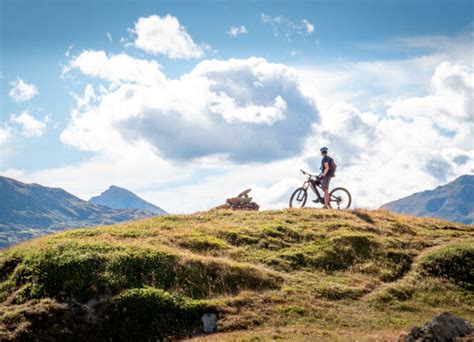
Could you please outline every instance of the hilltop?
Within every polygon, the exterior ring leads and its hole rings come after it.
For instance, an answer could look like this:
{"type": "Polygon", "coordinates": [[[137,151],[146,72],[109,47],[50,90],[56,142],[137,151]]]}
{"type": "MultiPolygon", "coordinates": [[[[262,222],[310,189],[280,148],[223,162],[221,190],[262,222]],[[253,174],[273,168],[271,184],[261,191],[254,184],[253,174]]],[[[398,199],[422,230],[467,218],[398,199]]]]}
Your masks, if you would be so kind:
{"type": "Polygon", "coordinates": [[[383,211],[349,210],[286,209],[277,211],[247,212],[215,210],[187,215],[169,215],[97,228],[72,230],[28,241],[0,252],[0,341],[17,341],[40,335],[46,339],[69,340],[153,341],[168,336],[193,336],[201,332],[201,314],[215,312],[219,315],[218,335],[196,338],[202,340],[281,338],[295,340],[324,338],[349,340],[398,336],[410,326],[422,324],[439,312],[449,311],[472,321],[474,317],[474,227],[433,219],[411,217],[383,211]]]}
{"type": "Polygon", "coordinates": [[[474,175],[464,175],[449,183],[438,187],[434,189],[416,193],[392,202],[383,205],[382,208],[401,213],[423,217],[433,217],[461,223],[470,224],[474,223],[474,175]]]}
{"type": "Polygon", "coordinates": [[[154,214],[159,215],[163,215],[168,213],[156,205],[155,205],[144,200],[130,191],[126,189],[116,186],[112,185],[105,191],[98,196],[94,196],[88,201],[96,205],[101,205],[106,206],[110,208],[117,209],[135,209],[146,210],[154,214]]]}
{"type": "Polygon", "coordinates": [[[60,188],[47,187],[37,184],[28,184],[9,178],[0,176],[0,248],[34,237],[66,229],[72,227],[82,227],[109,224],[143,218],[156,215],[154,212],[134,209],[114,209],[100,205],[95,205],[71,194],[60,188]]]}

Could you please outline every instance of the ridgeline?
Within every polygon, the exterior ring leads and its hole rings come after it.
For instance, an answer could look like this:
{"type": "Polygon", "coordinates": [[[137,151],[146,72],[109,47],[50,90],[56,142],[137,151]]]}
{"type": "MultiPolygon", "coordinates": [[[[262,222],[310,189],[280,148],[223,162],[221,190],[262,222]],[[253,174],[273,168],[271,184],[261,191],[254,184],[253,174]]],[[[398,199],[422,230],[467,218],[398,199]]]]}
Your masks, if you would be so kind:
{"type": "Polygon", "coordinates": [[[224,340],[260,338],[309,339],[359,339],[395,338],[410,326],[420,325],[442,311],[449,311],[472,321],[474,317],[474,226],[394,214],[386,211],[290,209],[260,212],[215,210],[187,215],[169,215],[108,226],[67,231],[35,239],[0,251],[0,341],[34,340],[40,336],[45,340],[77,341],[153,341],[169,337],[191,337],[203,334],[201,318],[204,313],[218,313],[218,335],[201,336],[196,339],[224,340]]]}

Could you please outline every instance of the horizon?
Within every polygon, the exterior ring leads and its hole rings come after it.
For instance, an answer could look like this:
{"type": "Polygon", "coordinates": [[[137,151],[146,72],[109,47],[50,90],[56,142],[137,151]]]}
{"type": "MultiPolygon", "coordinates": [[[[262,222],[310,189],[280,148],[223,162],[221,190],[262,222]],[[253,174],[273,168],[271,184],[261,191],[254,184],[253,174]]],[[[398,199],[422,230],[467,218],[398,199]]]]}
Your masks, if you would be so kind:
{"type": "Polygon", "coordinates": [[[263,210],[288,207],[289,194],[303,182],[299,168],[318,174],[321,157],[318,148],[326,145],[339,167],[330,187],[345,186],[352,193],[354,206],[372,209],[416,192],[432,189],[474,171],[474,16],[472,0],[396,2],[392,1],[278,2],[264,1],[216,2],[85,1],[1,1],[0,6],[1,29],[0,64],[0,174],[23,182],[61,188],[87,201],[115,184],[172,213],[187,213],[212,208],[250,187],[254,198],[263,210]]]}

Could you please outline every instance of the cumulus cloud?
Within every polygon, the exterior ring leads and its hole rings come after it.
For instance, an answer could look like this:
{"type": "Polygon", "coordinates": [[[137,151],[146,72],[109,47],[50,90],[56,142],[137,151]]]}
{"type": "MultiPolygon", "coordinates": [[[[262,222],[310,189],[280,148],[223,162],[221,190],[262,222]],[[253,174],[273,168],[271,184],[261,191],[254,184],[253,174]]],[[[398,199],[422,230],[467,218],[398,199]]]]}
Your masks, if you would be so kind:
{"type": "MultiPolygon", "coordinates": [[[[112,183],[128,187],[147,199],[173,212],[185,212],[208,209],[246,188],[253,188],[252,194],[264,209],[286,207],[290,194],[303,180],[298,171],[301,167],[317,173],[320,163],[319,146],[328,145],[339,166],[333,186],[346,186],[353,195],[354,205],[373,208],[391,200],[447,182],[463,174],[474,173],[474,159],[472,107],[472,60],[466,48],[437,50],[435,54],[401,60],[340,63],[324,69],[308,68],[297,70],[259,58],[201,61],[189,72],[175,79],[167,78],[158,63],[121,54],[115,55],[99,51],[87,50],[72,59],[65,72],[77,72],[106,81],[105,87],[86,84],[82,94],[72,94],[75,103],[68,126],[61,134],[61,141],[77,148],[96,152],[92,158],[74,165],[25,174],[16,170],[7,170],[2,173],[43,184],[62,187],[85,198],[101,192],[112,183]]],[[[309,35],[309,27],[300,22],[302,34],[309,35]]],[[[283,25],[277,33],[284,36],[283,25]]]]}
{"type": "Polygon", "coordinates": [[[155,61],[151,61],[133,58],[123,53],[115,55],[112,54],[108,56],[104,51],[86,50],[73,58],[70,62],[63,70],[63,75],[66,75],[76,68],[83,74],[88,76],[97,77],[107,81],[114,82],[122,81],[127,82],[131,82],[150,85],[162,83],[166,81],[166,77],[161,71],[161,66],[155,61]]]}
{"type": "Polygon", "coordinates": [[[139,18],[135,25],[134,29],[131,29],[132,34],[135,35],[134,46],[152,54],[161,54],[173,59],[185,59],[198,58],[203,56],[204,52],[200,46],[196,44],[188,33],[185,27],[181,26],[177,18],[168,14],[163,17],[156,15],[139,18]]]}
{"type": "Polygon", "coordinates": [[[23,81],[21,78],[17,77],[17,80],[15,80],[10,83],[12,87],[8,94],[11,99],[16,102],[21,102],[29,100],[38,95],[38,88],[33,84],[29,84],[23,81]]]}
{"type": "Polygon", "coordinates": [[[314,25],[307,20],[308,19],[303,19],[296,23],[290,20],[283,16],[276,16],[274,17],[262,12],[261,17],[262,22],[271,26],[273,31],[274,36],[283,36],[287,38],[290,43],[292,40],[292,36],[296,35],[305,36],[310,36],[314,31],[314,25]]]}
{"type": "MultiPolygon", "coordinates": [[[[473,75],[471,67],[456,63],[442,63],[434,70],[431,80],[431,89],[426,95],[400,98],[388,103],[384,112],[375,113],[361,111],[351,104],[343,102],[337,102],[321,110],[322,124],[315,133],[314,145],[329,145],[333,154],[339,158],[342,172],[336,180],[348,185],[354,193],[357,205],[373,207],[394,199],[422,190],[433,187],[463,174],[474,172],[474,146],[472,140],[474,122],[472,118],[472,83],[473,75]]],[[[307,162],[314,168],[318,167],[319,159],[308,157],[307,162]]]]}
{"type": "Polygon", "coordinates": [[[467,124],[473,124],[474,120],[474,72],[472,68],[466,65],[444,62],[437,67],[431,80],[431,84],[433,91],[430,95],[421,97],[401,98],[391,103],[388,112],[389,115],[400,116],[407,118],[412,118],[416,116],[421,116],[430,118],[441,127],[451,130],[456,130],[467,124]]]}
{"type": "Polygon", "coordinates": [[[43,120],[39,120],[30,115],[26,110],[20,114],[17,115],[13,114],[10,119],[10,122],[19,126],[20,126],[22,135],[26,137],[37,137],[42,136],[49,120],[47,116],[43,120]]]}
{"type": "Polygon", "coordinates": [[[243,34],[247,34],[248,32],[247,28],[245,26],[241,25],[240,27],[238,26],[231,26],[228,32],[228,35],[231,37],[236,37],[239,35],[243,34]]]}
{"type": "MultiPolygon", "coordinates": [[[[306,137],[311,131],[311,125],[319,120],[318,112],[312,99],[303,95],[300,90],[297,78],[293,70],[283,65],[270,63],[261,58],[251,58],[243,60],[231,59],[226,61],[210,60],[201,62],[189,73],[182,75],[179,79],[145,84],[122,83],[114,90],[102,95],[96,105],[84,110],[76,109],[72,114],[71,122],[61,135],[62,141],[82,149],[94,151],[117,149],[125,144],[145,142],[153,146],[158,154],[169,160],[184,160],[216,156],[235,162],[262,162],[290,157],[301,152],[306,137]]],[[[88,73],[95,76],[101,73],[88,73]]]]}

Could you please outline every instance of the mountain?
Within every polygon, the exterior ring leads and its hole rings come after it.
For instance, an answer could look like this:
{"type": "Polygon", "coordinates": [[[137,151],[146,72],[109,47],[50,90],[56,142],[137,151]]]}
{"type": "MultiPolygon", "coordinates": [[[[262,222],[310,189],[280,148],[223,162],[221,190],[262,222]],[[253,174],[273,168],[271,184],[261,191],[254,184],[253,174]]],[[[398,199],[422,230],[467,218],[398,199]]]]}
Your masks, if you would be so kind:
{"type": "Polygon", "coordinates": [[[435,189],[416,193],[384,205],[381,207],[395,212],[408,214],[421,217],[433,217],[461,223],[470,224],[474,223],[474,175],[464,175],[445,185],[440,186],[435,189]]]}
{"type": "Polygon", "coordinates": [[[43,341],[159,341],[191,336],[197,341],[320,341],[396,341],[401,333],[443,311],[450,311],[472,322],[474,317],[474,227],[440,220],[400,215],[386,211],[298,209],[285,209],[260,212],[217,210],[186,215],[164,215],[118,225],[66,231],[22,243],[0,252],[0,341],[36,341],[40,335],[43,341]],[[203,336],[203,314],[210,321],[217,314],[217,335],[203,336]]]}
{"type": "Polygon", "coordinates": [[[118,222],[153,216],[152,212],[132,209],[113,209],[103,206],[95,205],[79,198],[59,188],[46,187],[36,184],[26,184],[10,178],[0,176],[0,248],[37,236],[71,227],[79,227],[110,224],[118,222]]]}
{"type": "Polygon", "coordinates": [[[164,210],[142,199],[130,191],[126,189],[112,185],[109,189],[102,193],[98,196],[93,197],[88,201],[96,205],[101,205],[106,206],[110,208],[117,209],[137,209],[146,210],[158,215],[168,214],[164,210]]]}

